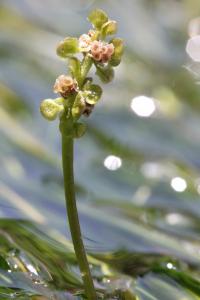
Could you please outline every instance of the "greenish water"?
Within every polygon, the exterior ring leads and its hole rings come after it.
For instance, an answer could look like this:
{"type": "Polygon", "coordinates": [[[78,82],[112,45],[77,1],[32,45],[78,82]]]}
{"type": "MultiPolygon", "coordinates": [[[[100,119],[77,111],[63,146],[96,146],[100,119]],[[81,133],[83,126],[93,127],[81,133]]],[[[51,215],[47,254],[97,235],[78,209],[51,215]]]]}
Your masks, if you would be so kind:
{"type": "Polygon", "coordinates": [[[188,23],[197,16],[200,9],[200,1],[149,1],[123,1],[123,6],[119,0],[97,1],[48,1],[48,6],[41,1],[23,0],[18,1],[6,0],[0,3],[0,198],[0,300],[13,299],[84,299],[82,282],[71,242],[65,209],[61,165],[60,137],[58,131],[58,123],[48,123],[39,115],[39,104],[42,99],[53,96],[52,87],[57,76],[66,72],[64,64],[56,57],[55,46],[66,34],[78,36],[89,29],[86,19],[89,10],[98,5],[119,22],[119,35],[125,40],[126,50],[122,65],[117,69],[114,83],[104,86],[104,97],[89,119],[85,119],[88,129],[86,135],[75,143],[75,170],[78,207],[83,235],[96,288],[100,299],[133,300],[181,300],[200,299],[200,117],[199,64],[191,61],[184,50],[188,39],[188,23]],[[139,95],[147,97],[138,99],[145,102],[142,109],[136,105],[139,95]]]}
{"type": "MultiPolygon", "coordinates": [[[[61,238],[53,238],[36,228],[31,222],[19,220],[0,220],[1,229],[0,233],[1,241],[0,252],[1,250],[0,263],[0,299],[82,299],[83,293],[83,288],[81,284],[79,272],[75,257],[70,244],[63,243],[61,238]]],[[[199,257],[191,261],[191,257],[183,259],[178,258],[174,255],[164,254],[131,252],[124,249],[116,251],[102,252],[93,252],[89,258],[91,269],[99,299],[198,299],[200,294],[200,290],[198,278],[199,274],[199,257]]],[[[183,254],[180,249],[179,255],[183,254]]]]}
{"type": "MultiPolygon", "coordinates": [[[[1,238],[0,275],[0,293],[1,299],[80,299],[83,292],[76,260],[70,244],[64,244],[60,241],[51,237],[38,229],[28,221],[0,220],[1,229],[0,234],[1,238]]],[[[200,292],[198,277],[199,275],[199,264],[198,260],[191,262],[189,258],[184,261],[169,255],[152,253],[146,254],[130,252],[124,249],[116,251],[97,253],[92,253],[89,258],[95,285],[99,295],[99,299],[198,299],[200,292]]]]}

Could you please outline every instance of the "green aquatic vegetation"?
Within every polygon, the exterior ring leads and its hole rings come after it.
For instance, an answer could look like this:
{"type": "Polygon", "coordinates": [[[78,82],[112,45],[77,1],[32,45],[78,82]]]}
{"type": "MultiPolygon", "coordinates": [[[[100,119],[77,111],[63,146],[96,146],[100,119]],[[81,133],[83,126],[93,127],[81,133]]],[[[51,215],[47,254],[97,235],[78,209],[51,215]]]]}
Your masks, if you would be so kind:
{"type": "Polygon", "coordinates": [[[41,113],[47,120],[52,121],[59,117],[60,123],[59,127],[61,135],[62,145],[62,159],[65,193],[67,211],[70,229],[75,252],[81,273],[87,298],[91,300],[97,299],[96,293],[87,258],[83,243],[76,204],[74,184],[73,161],[73,155],[74,139],[82,137],[86,130],[85,124],[79,121],[82,116],[89,116],[100,99],[102,94],[102,88],[98,85],[93,83],[93,78],[87,76],[93,65],[96,69],[96,74],[103,83],[108,83],[114,78],[114,68],[120,64],[123,51],[123,40],[113,37],[117,31],[117,24],[115,20],[110,20],[104,11],[97,9],[89,13],[88,20],[92,23],[93,27],[87,34],[82,34],[79,38],[71,37],[67,37],[58,44],[57,51],[57,55],[68,60],[68,64],[69,74],[62,74],[56,80],[54,86],[54,92],[60,94],[59,98],[43,100],[40,106],[41,113]],[[82,60],[76,56],[82,54],[82,60]]]}

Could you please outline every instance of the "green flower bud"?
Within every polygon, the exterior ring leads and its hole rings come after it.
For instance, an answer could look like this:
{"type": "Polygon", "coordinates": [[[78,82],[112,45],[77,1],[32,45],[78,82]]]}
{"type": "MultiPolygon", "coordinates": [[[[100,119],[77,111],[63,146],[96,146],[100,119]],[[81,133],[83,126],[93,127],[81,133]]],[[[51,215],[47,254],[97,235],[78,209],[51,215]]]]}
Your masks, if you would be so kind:
{"type": "Polygon", "coordinates": [[[103,83],[108,83],[113,80],[114,76],[114,71],[113,69],[110,65],[106,66],[105,66],[98,64],[96,66],[96,75],[100,78],[103,83]]]}
{"type": "Polygon", "coordinates": [[[88,90],[85,92],[87,93],[85,99],[86,103],[90,104],[91,105],[95,105],[101,97],[102,93],[102,90],[100,86],[98,85],[92,84],[88,86],[88,90]]]}
{"type": "Polygon", "coordinates": [[[68,37],[66,38],[58,44],[57,51],[57,55],[63,58],[66,58],[75,54],[79,52],[79,47],[78,38],[68,37]]]}
{"type": "Polygon", "coordinates": [[[75,123],[74,125],[73,134],[74,138],[79,138],[83,136],[85,134],[86,130],[86,125],[82,123],[75,123]]]}
{"type": "Polygon", "coordinates": [[[53,99],[46,99],[42,101],[40,107],[40,111],[44,118],[50,121],[51,121],[55,120],[59,113],[63,111],[64,108],[63,105],[60,105],[56,103],[53,99]]]}
{"type": "Polygon", "coordinates": [[[85,99],[84,99],[85,97],[84,92],[79,92],[76,97],[72,108],[72,114],[73,118],[78,119],[81,115],[85,108],[85,99]]]}
{"type": "Polygon", "coordinates": [[[107,22],[102,26],[101,33],[102,37],[105,38],[106,36],[115,34],[117,31],[117,23],[118,22],[114,21],[111,20],[107,22]]]}
{"type": "Polygon", "coordinates": [[[114,66],[118,66],[120,64],[124,49],[123,40],[119,38],[114,38],[111,42],[114,46],[114,52],[112,56],[110,61],[110,65],[114,66]]]}
{"type": "Polygon", "coordinates": [[[101,29],[102,25],[108,21],[108,17],[106,13],[102,10],[100,9],[96,9],[92,11],[91,11],[88,17],[88,19],[93,25],[96,29],[101,29]]]}
{"type": "Polygon", "coordinates": [[[59,97],[55,99],[54,98],[54,102],[59,105],[62,106],[64,106],[66,103],[66,99],[62,98],[63,97],[59,97]]]}

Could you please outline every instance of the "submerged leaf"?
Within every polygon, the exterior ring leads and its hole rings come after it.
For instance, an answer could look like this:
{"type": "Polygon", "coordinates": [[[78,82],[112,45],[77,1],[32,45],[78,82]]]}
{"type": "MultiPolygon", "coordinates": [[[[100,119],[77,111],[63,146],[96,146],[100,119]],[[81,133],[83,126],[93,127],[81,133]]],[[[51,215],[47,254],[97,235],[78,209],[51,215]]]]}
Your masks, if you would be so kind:
{"type": "Polygon", "coordinates": [[[10,269],[8,264],[6,260],[3,256],[0,255],[0,269],[6,270],[10,269]]]}

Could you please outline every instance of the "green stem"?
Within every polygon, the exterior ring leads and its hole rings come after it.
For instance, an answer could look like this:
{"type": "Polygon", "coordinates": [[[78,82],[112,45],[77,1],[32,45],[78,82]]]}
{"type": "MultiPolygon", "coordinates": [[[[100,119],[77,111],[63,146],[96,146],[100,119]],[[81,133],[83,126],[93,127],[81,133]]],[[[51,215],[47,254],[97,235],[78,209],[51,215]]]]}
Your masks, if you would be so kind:
{"type": "Polygon", "coordinates": [[[74,184],[73,159],[73,136],[66,136],[61,130],[62,136],[62,156],[63,168],[64,182],[67,211],[70,229],[73,243],[75,252],[78,262],[82,277],[85,289],[86,296],[90,300],[95,300],[97,299],[95,290],[85,251],[80,228],[78,213],[76,204],[74,184]]]}
{"type": "Polygon", "coordinates": [[[93,61],[91,57],[88,55],[86,55],[83,60],[82,62],[81,69],[81,77],[80,88],[81,88],[86,77],[89,71],[92,66],[93,61]]]}

